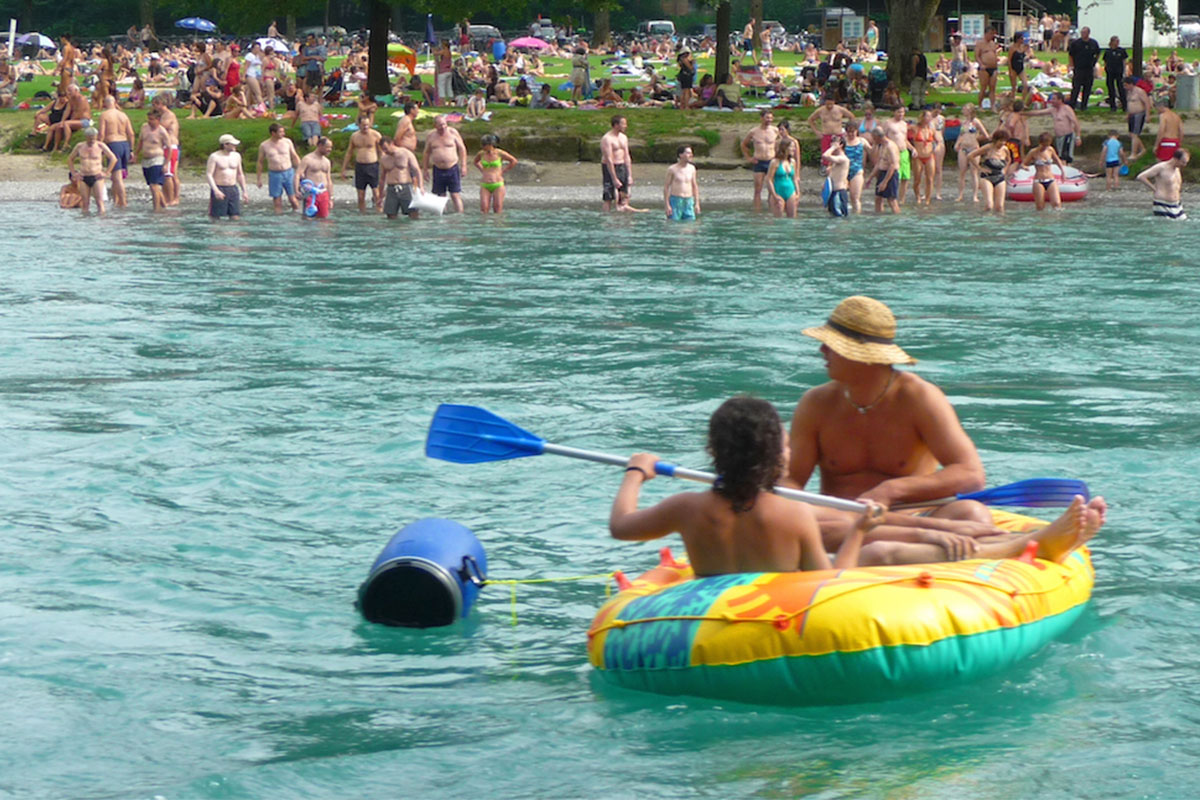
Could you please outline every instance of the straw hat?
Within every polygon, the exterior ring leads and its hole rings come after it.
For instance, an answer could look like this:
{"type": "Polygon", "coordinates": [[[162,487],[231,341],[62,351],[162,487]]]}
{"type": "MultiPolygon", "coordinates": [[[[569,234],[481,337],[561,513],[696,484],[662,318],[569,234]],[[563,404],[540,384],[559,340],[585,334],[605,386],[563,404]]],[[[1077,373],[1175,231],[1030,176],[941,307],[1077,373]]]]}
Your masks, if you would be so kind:
{"type": "Polygon", "coordinates": [[[835,309],[824,326],[804,329],[803,334],[819,340],[843,357],[856,362],[871,364],[913,364],[917,361],[895,344],[896,322],[891,310],[882,302],[866,296],[853,296],[842,301],[835,309]]]}

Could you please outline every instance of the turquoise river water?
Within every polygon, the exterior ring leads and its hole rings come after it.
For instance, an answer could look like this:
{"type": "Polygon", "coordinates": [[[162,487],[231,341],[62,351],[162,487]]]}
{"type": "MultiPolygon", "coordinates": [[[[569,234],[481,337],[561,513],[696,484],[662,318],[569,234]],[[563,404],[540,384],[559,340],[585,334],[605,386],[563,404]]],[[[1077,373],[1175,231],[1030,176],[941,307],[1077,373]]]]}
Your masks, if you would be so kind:
{"type": "MultiPolygon", "coordinates": [[[[832,221],[811,212],[797,224],[719,210],[693,226],[668,226],[656,214],[605,220],[591,210],[513,211],[504,219],[450,218],[408,224],[275,222],[259,209],[238,225],[210,226],[196,209],[154,220],[142,209],[96,221],[50,208],[7,205],[1,243],[10,258],[0,298],[0,531],[0,798],[287,798],[586,797],[1193,798],[1200,755],[1200,595],[1195,476],[1200,469],[1200,285],[1196,280],[1197,225],[1159,222],[1136,210],[1094,204],[1051,215],[1012,210],[1004,221],[969,213],[832,221]],[[593,681],[585,654],[585,629],[604,596],[603,580],[521,586],[514,628],[507,587],[487,587],[468,621],[441,630],[395,630],[364,623],[353,607],[357,587],[390,534],[419,517],[446,516],[471,527],[486,546],[494,578],[564,577],[649,569],[659,546],[609,540],[605,520],[619,470],[550,456],[467,467],[424,459],[422,443],[433,408],[446,401],[484,405],[553,442],[619,453],[645,449],[702,469],[705,420],[723,398],[745,390],[770,399],[786,414],[804,389],[825,378],[815,342],[799,334],[850,293],[874,294],[899,312],[901,341],[951,397],[986,460],[990,486],[1041,474],[1082,478],[1111,501],[1110,522],[1094,544],[1098,587],[1082,622],[1027,663],[991,680],[878,704],[802,709],[743,706],[615,691],[593,681]]],[[[644,492],[649,500],[688,486],[662,479],[644,492]]]]}

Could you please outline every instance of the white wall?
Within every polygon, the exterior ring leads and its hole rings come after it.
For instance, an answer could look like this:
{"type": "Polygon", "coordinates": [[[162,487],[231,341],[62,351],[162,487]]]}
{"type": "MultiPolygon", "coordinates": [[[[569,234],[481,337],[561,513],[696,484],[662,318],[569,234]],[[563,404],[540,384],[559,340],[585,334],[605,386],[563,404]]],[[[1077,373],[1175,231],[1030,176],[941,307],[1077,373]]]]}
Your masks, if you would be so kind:
{"type": "MultiPolygon", "coordinates": [[[[1109,38],[1114,35],[1119,36],[1121,44],[1127,47],[1132,45],[1134,0],[1080,0],[1080,7],[1077,25],[1077,30],[1088,26],[1091,30],[1091,36],[1099,42],[1102,48],[1107,46],[1109,38]]],[[[1177,45],[1177,33],[1159,34],[1154,30],[1151,17],[1147,13],[1144,27],[1143,44],[1148,47],[1173,47],[1177,45]]],[[[1177,24],[1178,18],[1178,0],[1165,0],[1166,8],[1177,24]]]]}

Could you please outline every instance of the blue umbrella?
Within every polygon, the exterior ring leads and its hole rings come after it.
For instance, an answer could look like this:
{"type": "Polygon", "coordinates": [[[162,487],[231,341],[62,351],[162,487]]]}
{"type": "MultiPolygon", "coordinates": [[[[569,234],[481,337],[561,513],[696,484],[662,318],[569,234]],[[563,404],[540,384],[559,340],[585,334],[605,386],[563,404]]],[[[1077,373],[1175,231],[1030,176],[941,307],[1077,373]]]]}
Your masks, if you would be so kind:
{"type": "Polygon", "coordinates": [[[215,32],[217,29],[217,25],[209,20],[197,17],[189,17],[175,21],[175,27],[194,30],[204,32],[215,32]]]}
{"type": "Polygon", "coordinates": [[[431,13],[427,15],[425,39],[424,38],[425,43],[432,45],[436,45],[438,41],[433,26],[432,15],[431,13]]]}

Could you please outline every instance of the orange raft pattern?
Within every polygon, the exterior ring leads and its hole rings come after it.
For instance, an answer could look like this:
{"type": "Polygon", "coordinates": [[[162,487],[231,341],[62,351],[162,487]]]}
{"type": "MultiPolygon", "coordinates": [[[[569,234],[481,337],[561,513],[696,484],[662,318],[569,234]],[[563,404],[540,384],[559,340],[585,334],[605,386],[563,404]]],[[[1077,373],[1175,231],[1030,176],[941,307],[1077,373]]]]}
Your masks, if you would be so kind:
{"type": "MultiPolygon", "coordinates": [[[[1087,549],[1079,548],[1062,564],[1036,559],[973,560],[951,563],[786,573],[753,573],[694,578],[689,564],[676,562],[664,548],[662,564],[629,583],[599,610],[588,633],[590,661],[604,679],[624,688],[762,703],[812,705],[861,702],[894,697],[994,674],[1027,658],[1074,623],[1090,598],[1095,575],[1087,549]]],[[[997,526],[1016,531],[1035,529],[1046,523],[1029,517],[994,510],[997,526]]]]}

